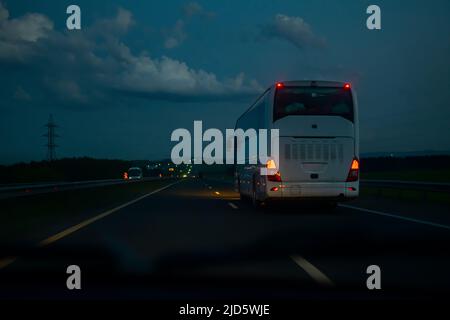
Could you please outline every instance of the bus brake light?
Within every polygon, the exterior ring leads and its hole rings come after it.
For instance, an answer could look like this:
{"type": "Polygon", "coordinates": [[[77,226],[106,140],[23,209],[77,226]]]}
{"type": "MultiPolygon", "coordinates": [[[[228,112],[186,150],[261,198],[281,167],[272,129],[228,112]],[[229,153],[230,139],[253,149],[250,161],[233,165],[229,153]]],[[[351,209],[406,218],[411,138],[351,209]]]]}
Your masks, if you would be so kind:
{"type": "Polygon", "coordinates": [[[268,181],[277,182],[282,182],[281,175],[279,171],[273,175],[269,175],[267,176],[268,180],[268,181]]]}

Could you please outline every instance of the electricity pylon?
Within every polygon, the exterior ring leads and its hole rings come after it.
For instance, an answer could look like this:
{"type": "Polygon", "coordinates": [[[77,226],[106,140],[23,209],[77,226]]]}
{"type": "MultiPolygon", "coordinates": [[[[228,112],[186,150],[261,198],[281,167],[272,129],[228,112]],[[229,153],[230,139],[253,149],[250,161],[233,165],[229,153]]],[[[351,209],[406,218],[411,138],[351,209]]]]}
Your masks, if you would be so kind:
{"type": "Polygon", "coordinates": [[[42,136],[48,137],[47,138],[47,145],[46,143],[47,151],[47,159],[48,161],[52,161],[56,159],[56,153],[55,151],[57,146],[55,142],[56,138],[60,136],[56,133],[56,128],[59,126],[54,122],[52,114],[50,114],[48,122],[45,126],[46,128],[47,126],[47,133],[42,136]]]}

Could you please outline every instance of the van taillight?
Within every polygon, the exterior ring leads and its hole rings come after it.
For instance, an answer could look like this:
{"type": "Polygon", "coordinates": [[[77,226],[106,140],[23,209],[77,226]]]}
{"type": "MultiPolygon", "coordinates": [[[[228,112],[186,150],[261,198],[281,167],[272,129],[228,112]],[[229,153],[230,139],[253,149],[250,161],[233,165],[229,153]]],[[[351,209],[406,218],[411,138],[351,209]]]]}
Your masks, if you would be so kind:
{"type": "Polygon", "coordinates": [[[268,175],[267,178],[268,176],[268,181],[279,182],[283,181],[281,179],[281,175],[279,171],[273,175],[268,175]]]}
{"type": "Polygon", "coordinates": [[[352,161],[351,165],[348,175],[346,182],[351,182],[358,181],[359,177],[359,160],[356,158],[355,157],[352,161]]]}

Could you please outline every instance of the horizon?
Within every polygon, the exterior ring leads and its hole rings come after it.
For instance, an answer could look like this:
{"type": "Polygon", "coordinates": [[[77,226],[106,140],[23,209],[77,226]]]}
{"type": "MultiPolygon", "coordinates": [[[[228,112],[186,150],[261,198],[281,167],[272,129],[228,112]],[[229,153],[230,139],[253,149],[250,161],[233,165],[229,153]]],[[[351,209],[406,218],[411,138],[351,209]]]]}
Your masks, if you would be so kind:
{"type": "MultiPolygon", "coordinates": [[[[360,159],[379,158],[389,158],[394,157],[398,158],[421,157],[441,157],[446,156],[450,157],[450,150],[435,151],[431,150],[422,150],[424,151],[388,152],[378,152],[360,153],[360,159]]],[[[108,161],[138,162],[151,162],[149,163],[158,162],[171,161],[170,156],[164,158],[154,159],[141,159],[105,158],[99,158],[88,156],[71,156],[69,157],[57,158],[52,161],[49,161],[45,159],[38,160],[22,161],[11,163],[0,163],[0,166],[9,167],[7,166],[23,165],[21,164],[27,165],[33,163],[42,163],[46,162],[50,163],[54,161],[69,160],[87,159],[91,160],[108,161]]],[[[202,164],[191,164],[197,166],[201,165],[212,166],[220,165],[227,166],[234,164],[226,164],[225,162],[222,164],[217,164],[215,163],[210,165],[203,162],[202,164]]]]}

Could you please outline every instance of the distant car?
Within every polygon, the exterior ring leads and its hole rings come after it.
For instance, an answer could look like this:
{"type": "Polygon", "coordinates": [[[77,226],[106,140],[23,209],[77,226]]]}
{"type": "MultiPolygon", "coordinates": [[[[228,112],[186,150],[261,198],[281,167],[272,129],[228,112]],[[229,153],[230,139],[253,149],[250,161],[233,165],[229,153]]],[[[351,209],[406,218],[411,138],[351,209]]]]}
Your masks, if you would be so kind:
{"type": "Polygon", "coordinates": [[[143,173],[141,168],[137,167],[133,167],[128,169],[128,180],[139,180],[143,178],[143,173]]]}

